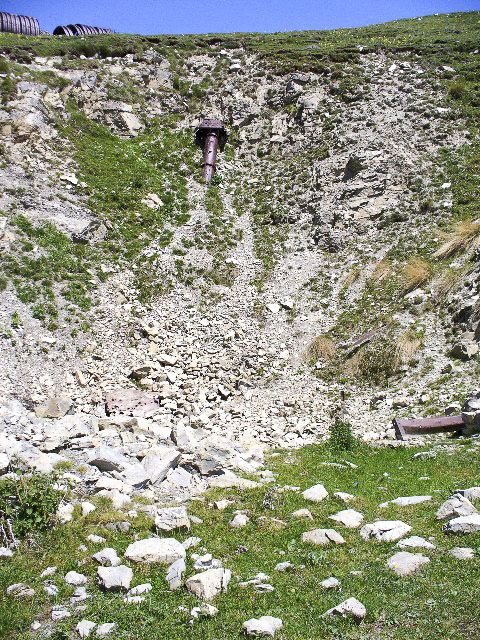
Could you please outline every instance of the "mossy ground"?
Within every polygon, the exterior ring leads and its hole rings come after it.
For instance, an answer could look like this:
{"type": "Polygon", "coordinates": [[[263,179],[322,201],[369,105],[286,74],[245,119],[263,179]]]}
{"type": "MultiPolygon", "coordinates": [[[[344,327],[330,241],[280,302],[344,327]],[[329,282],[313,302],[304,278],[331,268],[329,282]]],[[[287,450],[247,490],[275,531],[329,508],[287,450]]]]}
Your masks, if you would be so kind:
{"type": "MultiPolygon", "coordinates": [[[[119,595],[101,593],[95,583],[96,566],[89,556],[106,545],[122,553],[137,533],[142,538],[151,533],[151,522],[141,514],[128,534],[112,533],[102,525],[115,518],[104,500],[97,511],[82,519],[77,513],[74,523],[57,527],[31,544],[25,543],[12,560],[1,561],[0,586],[2,594],[8,585],[22,580],[38,590],[31,603],[4,597],[0,605],[1,639],[29,639],[28,625],[35,619],[48,620],[52,604],[64,601],[74,589],[65,585],[62,578],[68,570],[77,570],[89,576],[88,591],[96,597],[86,601],[87,611],[55,625],[55,638],[70,637],[72,628],[80,618],[119,624],[115,638],[159,639],[192,638],[223,640],[240,637],[241,625],[248,618],[267,614],[283,618],[284,628],[275,636],[281,640],[330,639],[348,638],[354,640],[426,640],[475,638],[480,635],[480,624],[477,613],[480,534],[446,536],[442,531],[442,522],[435,520],[435,511],[454,489],[478,485],[479,448],[472,439],[457,442],[458,451],[438,450],[435,458],[413,460],[416,448],[371,448],[363,444],[348,452],[335,452],[327,445],[311,446],[296,452],[280,452],[269,459],[267,465],[275,475],[275,483],[254,490],[216,490],[209,493],[205,503],[192,502],[189,511],[202,518],[203,524],[193,524],[190,532],[176,533],[178,540],[193,534],[202,538],[201,544],[234,573],[228,592],[213,601],[220,611],[216,618],[199,620],[190,629],[188,613],[178,607],[192,608],[198,601],[183,588],[176,592],[168,592],[164,567],[134,565],[134,585],[150,581],[154,587],[142,605],[124,605],[119,595]],[[398,550],[394,543],[364,542],[357,531],[342,528],[327,518],[346,506],[331,496],[336,491],[346,491],[358,497],[350,506],[365,514],[365,522],[373,522],[375,518],[403,520],[413,527],[411,535],[433,536],[438,549],[425,552],[432,561],[416,575],[400,579],[386,567],[386,560],[398,550]],[[348,597],[356,597],[367,607],[367,618],[358,626],[348,621],[322,619],[320,615],[348,597]],[[334,526],[347,539],[344,546],[313,547],[301,542],[301,534],[309,529],[334,526]],[[299,493],[277,491],[283,485],[299,486],[303,490],[321,481],[331,495],[321,503],[307,503],[299,493]],[[59,566],[55,582],[61,589],[56,599],[45,596],[38,575],[46,566],[59,566]],[[393,506],[381,510],[377,504],[402,495],[433,495],[433,501],[404,508],[393,506]],[[258,572],[268,573],[275,592],[261,594],[239,586],[237,581],[251,579],[258,572]],[[247,509],[251,522],[242,530],[227,526],[235,509],[247,509]],[[475,558],[467,561],[456,560],[446,552],[457,545],[475,548],[475,558]],[[77,551],[90,532],[104,535],[108,541],[101,546],[89,544],[88,553],[77,551]],[[322,590],[319,583],[332,575],[342,581],[342,592],[322,590]],[[292,511],[307,507],[312,511],[314,521],[291,518],[292,511]],[[211,507],[212,500],[228,497],[235,502],[222,512],[211,507]],[[274,572],[275,564],[288,560],[296,567],[287,573],[274,572]],[[323,466],[323,462],[341,463],[346,460],[358,465],[358,469],[323,466]],[[286,526],[277,528],[272,518],[283,520],[286,526]]],[[[188,561],[187,577],[195,572],[188,561]]]]}

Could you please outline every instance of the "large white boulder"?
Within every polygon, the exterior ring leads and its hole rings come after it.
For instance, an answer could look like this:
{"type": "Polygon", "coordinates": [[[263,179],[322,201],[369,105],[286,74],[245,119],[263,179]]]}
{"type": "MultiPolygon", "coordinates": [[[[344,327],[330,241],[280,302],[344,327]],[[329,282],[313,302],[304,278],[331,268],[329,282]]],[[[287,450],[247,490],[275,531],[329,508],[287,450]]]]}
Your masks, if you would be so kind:
{"type": "Polygon", "coordinates": [[[366,615],[366,609],[364,605],[354,597],[351,597],[334,607],[325,612],[321,617],[331,617],[340,615],[345,618],[351,617],[360,622],[366,615]]]}
{"type": "Polygon", "coordinates": [[[150,538],[138,541],[129,545],[125,552],[124,557],[132,562],[147,563],[152,563],[171,564],[181,558],[185,558],[186,552],[184,546],[174,538],[150,538]]]}
{"type": "Polygon", "coordinates": [[[188,590],[204,600],[210,600],[220,593],[226,591],[231,578],[231,570],[220,568],[215,569],[211,569],[201,573],[196,574],[186,581],[186,586],[188,590]]]}
{"type": "Polygon", "coordinates": [[[398,575],[404,577],[416,572],[425,564],[430,562],[429,558],[421,554],[413,554],[409,552],[402,551],[395,554],[387,560],[387,566],[398,575]]]}
{"type": "Polygon", "coordinates": [[[273,637],[278,630],[282,628],[283,624],[282,619],[269,616],[262,616],[257,619],[253,618],[244,622],[242,626],[246,635],[253,636],[262,636],[273,637]]]}
{"type": "Polygon", "coordinates": [[[302,493],[302,496],[307,500],[315,502],[319,502],[326,498],[329,495],[323,484],[318,484],[309,488],[302,493]]]}
{"type": "Polygon", "coordinates": [[[382,542],[391,542],[399,539],[411,531],[412,527],[401,521],[378,521],[374,523],[364,525],[360,531],[361,537],[365,540],[372,538],[382,542]]]}

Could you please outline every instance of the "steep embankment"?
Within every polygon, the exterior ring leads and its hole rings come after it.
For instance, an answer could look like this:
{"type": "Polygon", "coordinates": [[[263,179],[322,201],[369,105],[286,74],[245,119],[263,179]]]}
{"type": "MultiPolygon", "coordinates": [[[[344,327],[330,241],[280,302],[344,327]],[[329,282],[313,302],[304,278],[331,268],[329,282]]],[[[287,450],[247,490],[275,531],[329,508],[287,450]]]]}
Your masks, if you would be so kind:
{"type": "MultiPolygon", "coordinates": [[[[104,392],[136,385],[159,394],[161,403],[155,422],[166,430],[185,425],[250,446],[258,444],[300,446],[324,435],[341,389],[346,389],[351,422],[367,439],[391,437],[390,420],[400,409],[409,414],[440,412],[451,401],[460,401],[476,380],[477,265],[475,216],[478,191],[478,148],[474,138],[478,99],[477,13],[425,18],[358,30],[265,36],[157,37],[108,36],[81,40],[3,36],[2,185],[2,336],[1,388],[5,398],[20,398],[27,410],[61,394],[70,397],[74,413],[105,418],[104,392]],[[223,118],[231,135],[213,187],[201,184],[200,153],[192,144],[192,130],[202,113],[223,118]],[[438,252],[442,233],[452,232],[453,251],[438,252]],[[354,341],[370,330],[379,330],[359,348],[350,348],[354,341]]],[[[23,418],[34,434],[39,427],[23,418]]]]}

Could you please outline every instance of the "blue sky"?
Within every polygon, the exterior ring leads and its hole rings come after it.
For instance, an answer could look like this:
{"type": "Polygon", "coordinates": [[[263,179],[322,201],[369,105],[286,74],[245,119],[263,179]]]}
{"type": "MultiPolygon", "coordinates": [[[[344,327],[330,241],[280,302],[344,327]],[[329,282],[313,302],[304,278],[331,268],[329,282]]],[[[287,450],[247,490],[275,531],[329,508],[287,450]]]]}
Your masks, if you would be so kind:
{"type": "Polygon", "coordinates": [[[9,12],[33,16],[39,20],[41,28],[51,32],[58,24],[81,23],[93,26],[109,27],[123,33],[159,34],[164,33],[203,33],[245,31],[269,32],[290,30],[327,29],[367,25],[397,19],[439,13],[480,9],[480,0],[242,0],[74,0],[2,0],[0,9],[9,12]]]}

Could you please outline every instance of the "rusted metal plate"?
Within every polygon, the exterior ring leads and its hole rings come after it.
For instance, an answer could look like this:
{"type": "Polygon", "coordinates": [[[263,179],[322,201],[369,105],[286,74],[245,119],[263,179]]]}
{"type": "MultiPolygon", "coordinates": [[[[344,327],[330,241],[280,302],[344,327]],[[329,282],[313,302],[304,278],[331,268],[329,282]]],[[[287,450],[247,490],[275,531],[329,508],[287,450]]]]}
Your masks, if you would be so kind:
{"type": "Polygon", "coordinates": [[[56,27],[53,32],[53,35],[77,36],[84,35],[115,34],[113,30],[105,28],[88,26],[89,25],[77,24],[70,24],[68,25],[61,25],[56,27]]]}
{"type": "Polygon", "coordinates": [[[33,17],[7,13],[8,12],[0,12],[0,31],[26,35],[36,36],[40,34],[40,27],[37,19],[33,17]]]}
{"type": "Polygon", "coordinates": [[[105,411],[107,415],[123,415],[148,418],[155,414],[159,408],[159,398],[157,393],[142,391],[134,388],[132,389],[119,389],[112,391],[106,393],[105,411]]]}
{"type": "Polygon", "coordinates": [[[461,414],[457,415],[427,418],[407,419],[396,418],[392,421],[396,434],[397,440],[404,440],[410,436],[419,435],[426,435],[445,432],[453,432],[458,430],[465,424],[461,414]]]}

